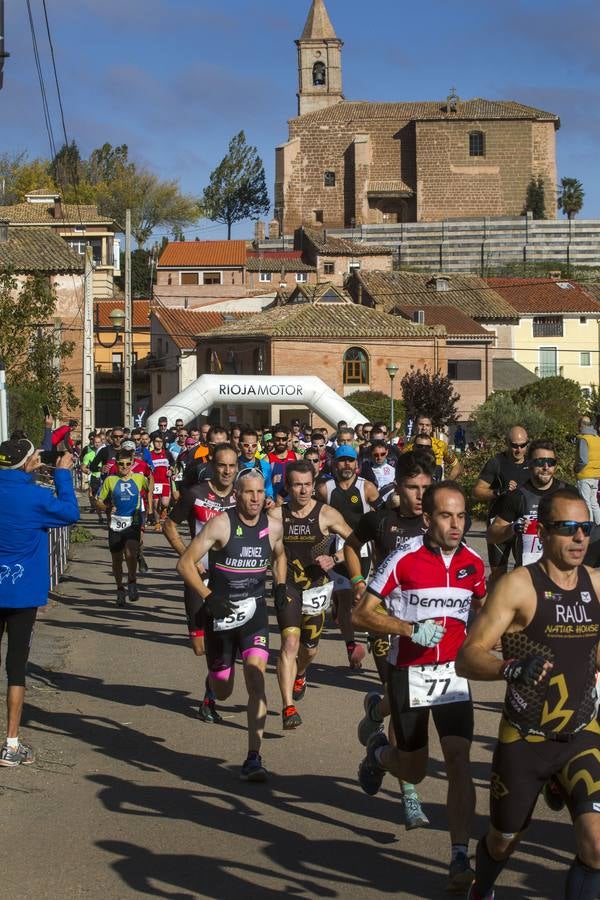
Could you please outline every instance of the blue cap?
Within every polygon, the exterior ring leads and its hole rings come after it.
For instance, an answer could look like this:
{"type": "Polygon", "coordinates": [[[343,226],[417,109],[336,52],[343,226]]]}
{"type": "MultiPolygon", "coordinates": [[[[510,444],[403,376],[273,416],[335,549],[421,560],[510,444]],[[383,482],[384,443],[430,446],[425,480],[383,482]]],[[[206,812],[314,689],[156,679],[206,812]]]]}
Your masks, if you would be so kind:
{"type": "Polygon", "coordinates": [[[337,447],[335,451],[334,458],[336,460],[346,458],[357,460],[358,454],[355,448],[351,445],[342,445],[337,447]]]}

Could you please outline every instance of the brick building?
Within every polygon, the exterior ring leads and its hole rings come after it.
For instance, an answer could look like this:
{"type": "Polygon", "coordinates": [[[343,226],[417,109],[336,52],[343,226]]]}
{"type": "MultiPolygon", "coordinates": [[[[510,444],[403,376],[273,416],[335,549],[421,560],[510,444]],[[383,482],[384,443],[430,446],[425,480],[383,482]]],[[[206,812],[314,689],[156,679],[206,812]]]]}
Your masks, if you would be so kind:
{"type": "Polygon", "coordinates": [[[346,101],[342,89],[342,42],[337,36],[322,0],[313,0],[304,30],[298,42],[298,116],[289,121],[289,140],[276,148],[275,216],[285,234],[302,225],[346,227],[363,224],[437,221],[445,218],[471,216],[517,216],[523,211],[528,184],[533,174],[544,178],[547,217],[556,217],[556,184],[555,133],[560,124],[557,115],[510,100],[460,99],[453,89],[446,100],[396,103],[346,101]]]}

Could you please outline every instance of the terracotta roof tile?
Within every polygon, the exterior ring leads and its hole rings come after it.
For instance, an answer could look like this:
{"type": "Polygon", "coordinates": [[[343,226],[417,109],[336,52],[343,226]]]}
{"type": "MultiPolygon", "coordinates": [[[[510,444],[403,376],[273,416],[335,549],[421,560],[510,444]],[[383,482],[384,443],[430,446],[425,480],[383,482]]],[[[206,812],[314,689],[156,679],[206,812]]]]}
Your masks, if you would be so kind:
{"type": "Polygon", "coordinates": [[[425,326],[417,325],[402,318],[362,307],[352,303],[327,306],[310,303],[286,305],[272,308],[241,321],[214,330],[211,336],[224,338],[260,336],[275,338],[320,339],[333,338],[364,340],[370,338],[432,338],[435,333],[444,335],[444,329],[433,330],[425,326]]]}
{"type": "Polygon", "coordinates": [[[551,113],[513,101],[489,100],[482,98],[475,98],[467,100],[459,100],[455,112],[448,112],[447,101],[399,102],[342,101],[329,107],[289,120],[293,130],[294,123],[305,124],[352,124],[380,119],[396,121],[473,120],[512,120],[517,119],[555,122],[555,128],[560,126],[559,117],[551,113]]]}
{"type": "Polygon", "coordinates": [[[486,282],[521,314],[582,313],[595,313],[600,315],[600,304],[590,291],[573,281],[542,278],[488,278],[486,282]]]}
{"type": "Polygon", "coordinates": [[[222,313],[200,310],[162,306],[151,311],[177,346],[181,349],[193,349],[196,345],[196,341],[198,337],[224,325],[232,319],[239,320],[253,315],[249,313],[222,313]]]}
{"type": "Polygon", "coordinates": [[[298,258],[291,258],[287,257],[277,258],[248,258],[246,262],[246,269],[250,272],[281,272],[282,270],[292,272],[316,272],[316,267],[304,262],[298,258]]]}
{"type": "Polygon", "coordinates": [[[55,219],[53,203],[47,206],[42,203],[31,203],[25,202],[7,206],[0,206],[0,219],[7,219],[10,223],[15,225],[26,224],[64,226],[71,225],[81,227],[81,224],[104,224],[111,228],[115,225],[110,217],[101,214],[95,205],[86,205],[62,204],[60,217],[55,219]]]}
{"type": "MultiPolygon", "coordinates": [[[[468,337],[488,338],[491,342],[495,340],[495,334],[488,330],[455,307],[438,305],[424,307],[425,326],[444,326],[449,338],[468,337]]],[[[415,313],[415,307],[398,305],[397,310],[412,319],[412,315],[415,313]]]]}
{"type": "Polygon", "coordinates": [[[172,242],[167,245],[159,258],[158,267],[216,267],[220,266],[243,267],[246,261],[246,241],[240,240],[222,241],[198,241],[172,242]]]}
{"type": "Polygon", "coordinates": [[[471,318],[484,320],[517,319],[518,313],[499,292],[495,290],[484,280],[474,275],[455,274],[441,275],[449,281],[449,291],[438,291],[431,287],[432,276],[426,273],[400,272],[372,272],[360,271],[355,273],[350,285],[354,298],[358,300],[358,293],[361,286],[370,295],[377,307],[386,311],[400,305],[426,309],[431,306],[452,306],[471,318]]]}
{"type": "Polygon", "coordinates": [[[49,273],[54,274],[84,271],[84,259],[76,253],[54,229],[42,227],[20,227],[8,226],[8,240],[0,243],[0,270],[12,269],[18,273],[49,273]]]}
{"type": "Polygon", "coordinates": [[[328,255],[360,256],[371,255],[384,255],[391,256],[395,250],[389,246],[380,246],[370,243],[348,240],[330,235],[326,230],[320,230],[304,227],[303,234],[319,254],[328,255]]]}
{"type": "Polygon", "coordinates": [[[378,181],[369,181],[367,187],[367,194],[378,196],[395,195],[401,194],[404,195],[408,194],[412,195],[415,191],[407,183],[401,180],[388,180],[384,181],[380,180],[378,181]]]}
{"type": "MultiPolygon", "coordinates": [[[[109,329],[112,325],[110,314],[114,309],[124,310],[124,300],[114,299],[108,300],[99,300],[94,302],[94,317],[97,324],[101,327],[109,329]]],[[[150,305],[148,299],[134,299],[132,302],[132,328],[143,329],[150,331],[150,305]]]]}

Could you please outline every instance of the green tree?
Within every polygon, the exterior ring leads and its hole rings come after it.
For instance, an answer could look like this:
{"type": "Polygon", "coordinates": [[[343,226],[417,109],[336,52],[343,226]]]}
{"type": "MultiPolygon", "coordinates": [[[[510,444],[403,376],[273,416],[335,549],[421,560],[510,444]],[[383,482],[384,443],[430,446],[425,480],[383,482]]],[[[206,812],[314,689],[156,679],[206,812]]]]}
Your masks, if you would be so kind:
{"type": "Polygon", "coordinates": [[[401,380],[401,389],[407,418],[413,419],[419,414],[425,414],[431,417],[434,428],[438,428],[456,420],[457,406],[460,396],[454,389],[453,382],[439,371],[433,375],[426,366],[423,370],[411,367],[401,380]]]}
{"type": "Polygon", "coordinates": [[[202,201],[205,216],[213,221],[227,225],[227,238],[231,240],[231,230],[234,223],[247,219],[256,219],[269,213],[270,205],[266,186],[264,167],[256,148],[248,145],[246,141],[245,133],[241,131],[230,142],[227,154],[210,176],[210,183],[204,190],[202,201]]]}
{"type": "Polygon", "coordinates": [[[550,419],[566,434],[575,433],[579,414],[585,409],[585,400],[582,395],[580,385],[573,380],[557,376],[545,378],[541,378],[512,392],[512,396],[516,402],[526,401],[534,405],[550,419]]]}
{"type": "Polygon", "coordinates": [[[56,186],[48,170],[48,160],[38,159],[28,160],[26,152],[12,154],[0,154],[0,205],[8,205],[22,202],[28,192],[40,188],[47,189],[51,192],[56,192],[56,186]]]}
{"type": "Polygon", "coordinates": [[[561,187],[558,196],[558,208],[564,212],[570,220],[582,210],[585,193],[582,184],[578,179],[573,178],[563,177],[561,180],[561,187]]]}
{"type": "MultiPolygon", "coordinates": [[[[156,257],[152,265],[153,257],[153,252],[142,248],[131,251],[131,274],[132,298],[137,299],[148,299],[151,297],[152,287],[156,282],[156,257]]],[[[125,284],[124,276],[125,268],[125,255],[123,251],[120,258],[121,260],[121,275],[115,279],[118,288],[124,292],[125,284]]]]}
{"type": "Polygon", "coordinates": [[[505,391],[500,391],[494,393],[473,412],[470,421],[471,429],[476,437],[494,445],[503,445],[508,431],[512,426],[519,425],[524,427],[531,439],[544,436],[552,428],[547,414],[530,400],[516,400],[511,392],[505,391]]]}
{"type": "Polygon", "coordinates": [[[546,219],[545,198],[545,189],[543,176],[532,176],[529,183],[527,189],[524,213],[531,212],[534,219],[546,219]]]}
{"type": "MultiPolygon", "coordinates": [[[[345,396],[345,400],[359,411],[364,417],[366,421],[375,422],[379,421],[389,424],[391,411],[390,406],[390,396],[380,391],[356,391],[349,395],[345,396]]],[[[396,420],[402,420],[404,417],[404,409],[403,402],[396,398],[394,400],[394,415],[396,420]]]]}
{"type": "Polygon", "coordinates": [[[78,402],[71,385],[60,380],[61,365],[72,355],[75,344],[56,338],[52,321],[57,299],[46,277],[31,277],[21,286],[11,272],[0,273],[0,357],[5,364],[11,428],[24,428],[36,441],[41,438],[40,403],[46,402],[55,411],[75,408],[78,402]]]}

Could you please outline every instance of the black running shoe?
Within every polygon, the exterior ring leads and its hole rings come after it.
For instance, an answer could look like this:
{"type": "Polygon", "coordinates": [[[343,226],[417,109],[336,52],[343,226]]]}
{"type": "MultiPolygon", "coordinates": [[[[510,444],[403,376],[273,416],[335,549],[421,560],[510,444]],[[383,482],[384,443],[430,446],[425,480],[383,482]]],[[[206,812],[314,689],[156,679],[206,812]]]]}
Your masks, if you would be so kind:
{"type": "Polygon", "coordinates": [[[302,720],[295,706],[291,705],[286,707],[282,711],[282,722],[284,730],[294,730],[302,724],[302,720]]]}
{"type": "Polygon", "coordinates": [[[306,675],[302,675],[295,678],[292,695],[294,701],[298,701],[302,700],[305,695],[306,691],[306,675]]]}
{"type": "Polygon", "coordinates": [[[208,723],[221,723],[223,720],[216,708],[215,700],[205,697],[199,707],[198,714],[198,718],[202,721],[208,723]]]}

